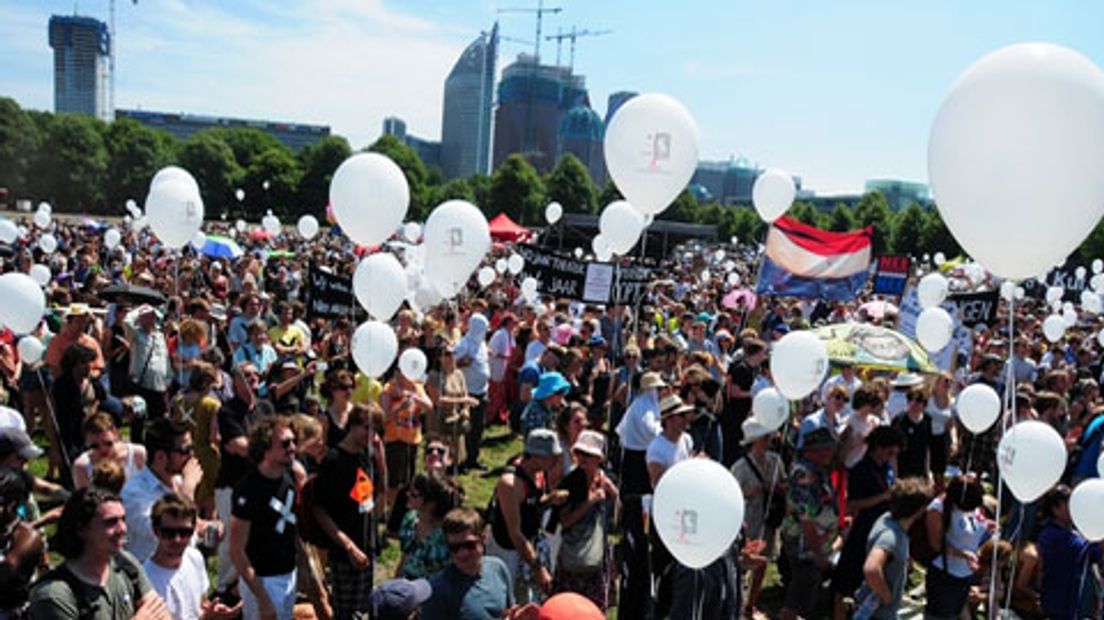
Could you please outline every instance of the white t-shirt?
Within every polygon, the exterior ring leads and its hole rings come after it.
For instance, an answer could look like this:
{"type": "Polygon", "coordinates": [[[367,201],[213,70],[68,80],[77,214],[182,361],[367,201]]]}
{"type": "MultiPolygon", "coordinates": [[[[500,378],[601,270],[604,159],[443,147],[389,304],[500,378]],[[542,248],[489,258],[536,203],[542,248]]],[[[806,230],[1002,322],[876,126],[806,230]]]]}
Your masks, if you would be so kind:
{"type": "Polygon", "coordinates": [[[195,547],[188,547],[184,553],[180,567],[175,569],[163,567],[155,563],[151,558],[142,563],[153,588],[165,601],[174,620],[199,620],[201,602],[209,588],[209,580],[202,555],[195,547]]]}
{"type": "Polygon", "coordinates": [[[509,356],[514,347],[514,339],[512,335],[508,330],[501,328],[494,332],[489,342],[490,358],[490,380],[497,383],[503,380],[505,373],[509,356]]]}
{"type": "Polygon", "coordinates": [[[528,363],[539,359],[547,346],[546,344],[538,339],[535,339],[530,341],[526,347],[525,356],[525,362],[528,363]]]}
{"type": "MultiPolygon", "coordinates": [[[[951,548],[963,551],[976,552],[980,547],[991,535],[984,517],[977,511],[969,513],[953,507],[950,519],[948,530],[945,535],[945,541],[951,548]]],[[[946,556],[948,567],[944,568],[943,553],[938,554],[933,561],[934,565],[949,572],[953,576],[961,578],[968,577],[973,574],[966,560],[958,555],[952,555],[949,550],[946,556]]],[[[944,509],[944,503],[939,497],[929,503],[928,509],[942,514],[944,509]]]]}
{"type": "Polygon", "coordinates": [[[646,460],[647,464],[655,463],[663,465],[666,470],[684,460],[689,459],[693,449],[693,443],[690,435],[684,432],[680,437],[677,444],[670,441],[665,435],[661,434],[650,443],[646,452],[646,460]]]}
{"type": "Polygon", "coordinates": [[[845,424],[846,429],[850,429],[850,434],[844,450],[844,466],[849,469],[855,466],[864,457],[866,450],[865,437],[876,427],[881,425],[881,420],[874,414],[866,415],[855,413],[847,417],[845,424]]]}

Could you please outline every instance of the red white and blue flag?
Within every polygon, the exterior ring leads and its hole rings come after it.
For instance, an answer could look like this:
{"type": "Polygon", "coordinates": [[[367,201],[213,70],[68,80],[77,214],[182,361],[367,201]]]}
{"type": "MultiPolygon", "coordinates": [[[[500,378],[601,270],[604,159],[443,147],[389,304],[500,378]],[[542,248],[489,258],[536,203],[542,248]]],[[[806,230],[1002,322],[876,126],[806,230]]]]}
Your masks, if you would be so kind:
{"type": "Polygon", "coordinates": [[[824,231],[784,216],[776,220],[769,229],[757,291],[761,295],[806,297],[840,301],[856,298],[868,281],[872,250],[872,227],[845,233],[824,231]]]}

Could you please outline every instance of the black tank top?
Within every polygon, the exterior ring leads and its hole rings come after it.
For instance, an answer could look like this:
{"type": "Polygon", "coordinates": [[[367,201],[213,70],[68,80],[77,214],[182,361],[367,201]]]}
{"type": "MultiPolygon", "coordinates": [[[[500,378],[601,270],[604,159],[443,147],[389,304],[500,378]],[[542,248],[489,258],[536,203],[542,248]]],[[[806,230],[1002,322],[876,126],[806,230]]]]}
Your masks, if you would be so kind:
{"type": "MultiPolygon", "coordinates": [[[[508,466],[505,472],[512,473],[523,481],[526,486],[526,494],[520,506],[520,525],[522,536],[529,540],[535,539],[539,531],[541,521],[542,509],[540,503],[542,493],[535,482],[523,468],[515,466],[508,466]]],[[[515,548],[508,532],[502,509],[496,494],[492,502],[491,512],[491,529],[494,540],[499,547],[506,550],[514,550],[515,548]]]]}

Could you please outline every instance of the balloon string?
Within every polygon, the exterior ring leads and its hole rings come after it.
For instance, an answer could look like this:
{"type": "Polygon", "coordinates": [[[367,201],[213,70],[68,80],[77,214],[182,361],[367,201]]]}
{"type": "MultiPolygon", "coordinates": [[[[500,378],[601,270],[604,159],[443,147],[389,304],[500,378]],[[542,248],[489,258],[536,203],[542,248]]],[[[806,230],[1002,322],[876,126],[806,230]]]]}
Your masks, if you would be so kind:
{"type": "MultiPolygon", "coordinates": [[[[1015,294],[1009,300],[1008,322],[1009,348],[1008,368],[1004,399],[1006,411],[1011,407],[1009,403],[1013,400],[1015,378],[1011,361],[1014,349],[1014,308],[1015,294]]],[[[999,452],[997,456],[998,463],[994,471],[997,490],[997,504],[995,520],[999,530],[1003,497],[1003,483],[999,465],[999,452]]],[[[1000,546],[994,545],[991,566],[991,584],[997,584],[998,551],[1000,546]]],[[[991,586],[988,599],[989,616],[993,616],[996,599],[996,588],[991,586]]],[[[1002,424],[1002,430],[1007,431],[1008,426],[1015,412],[1010,415],[1006,416],[1002,424]]]]}
{"type": "Polygon", "coordinates": [[[1015,545],[1014,552],[1011,557],[1016,559],[1011,562],[1010,572],[1006,589],[1006,595],[1003,609],[1008,611],[1011,607],[1012,595],[1015,587],[1016,569],[1018,564],[1019,554],[1022,550],[1021,542],[1023,538],[1022,531],[1023,533],[1024,521],[1025,505],[1021,503],[1019,509],[1020,515],[1019,522],[1016,529],[1012,536],[1015,545]]]}

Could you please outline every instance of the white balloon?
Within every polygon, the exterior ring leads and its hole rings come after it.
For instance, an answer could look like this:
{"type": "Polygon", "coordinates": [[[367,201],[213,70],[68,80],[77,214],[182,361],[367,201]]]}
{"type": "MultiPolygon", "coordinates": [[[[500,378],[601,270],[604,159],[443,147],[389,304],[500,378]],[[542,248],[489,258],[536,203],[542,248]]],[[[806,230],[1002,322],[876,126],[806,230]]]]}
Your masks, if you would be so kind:
{"type": "Polygon", "coordinates": [[[140,217],[133,220],[131,226],[134,231],[140,231],[148,225],[148,218],[144,215],[140,217]]]}
{"type": "Polygon", "coordinates": [[[278,235],[281,231],[281,223],[278,217],[270,213],[262,218],[262,228],[271,235],[278,235]]]}
{"type": "Polygon", "coordinates": [[[421,236],[422,228],[420,224],[416,222],[408,222],[403,225],[402,231],[404,239],[411,243],[417,243],[421,236]]]}
{"type": "Polygon", "coordinates": [[[613,252],[619,255],[626,255],[637,242],[644,227],[643,217],[640,212],[627,202],[623,200],[611,202],[602,212],[599,219],[599,228],[600,234],[610,247],[613,252]]]}
{"type": "Polygon", "coordinates": [[[1082,309],[1086,312],[1094,314],[1098,314],[1104,311],[1104,305],[1102,302],[1100,294],[1092,291],[1084,290],[1081,294],[1081,301],[1082,309]]]}
{"type": "Polygon", "coordinates": [[[1104,272],[1104,260],[1097,258],[1092,261],[1091,265],[1092,273],[1097,274],[1104,272]]]}
{"type": "Polygon", "coordinates": [[[47,228],[51,222],[51,214],[45,211],[39,210],[34,214],[33,219],[35,226],[41,229],[47,228]]]}
{"type": "Polygon", "coordinates": [[[205,244],[207,240],[206,234],[202,231],[196,231],[192,238],[190,242],[191,246],[198,251],[202,249],[205,244]]]}
{"type": "Polygon", "coordinates": [[[793,203],[796,193],[792,177],[784,171],[777,169],[768,169],[757,177],[753,186],[752,200],[756,210],[761,218],[766,222],[772,222],[785,213],[793,203]]]}
{"type": "Polygon", "coordinates": [[[401,305],[407,290],[407,275],[403,267],[393,254],[380,252],[365,257],[359,263],[353,277],[353,287],[356,298],[372,318],[382,321],[389,321],[401,305]]]}
{"type": "Polygon", "coordinates": [[[1094,291],[1099,293],[1104,292],[1104,274],[1095,274],[1090,280],[1090,286],[1094,291]]]}
{"type": "Polygon", "coordinates": [[[582,259],[584,252],[582,248],[577,246],[574,250],[573,254],[576,259],[582,259]]]}
{"type": "Polygon", "coordinates": [[[1102,452],[1098,458],[1097,467],[1097,472],[1100,477],[1104,478],[1104,452],[1102,452]]]}
{"type": "Polygon", "coordinates": [[[25,334],[33,331],[42,318],[45,310],[45,296],[40,286],[28,275],[16,272],[11,272],[0,275],[0,297],[3,301],[0,305],[0,324],[7,327],[17,334],[25,334]]]}
{"type": "Polygon", "coordinates": [[[50,267],[44,264],[38,263],[32,265],[29,271],[30,276],[39,286],[46,287],[50,282],[52,278],[52,273],[50,267]]]}
{"type": "Polygon", "coordinates": [[[511,274],[516,275],[520,273],[524,269],[525,261],[521,255],[515,253],[510,255],[507,260],[507,264],[508,270],[511,274]]]}
{"type": "Polygon", "coordinates": [[[399,357],[399,369],[409,380],[417,382],[424,380],[426,375],[427,365],[427,359],[423,351],[415,347],[405,349],[399,357]]]}
{"type": "Polygon", "coordinates": [[[1090,478],[1082,481],[1074,488],[1069,501],[1070,513],[1075,526],[1086,539],[1096,542],[1104,539],[1104,513],[1101,509],[1104,504],[1104,479],[1098,478],[1090,478]]]}
{"type": "Polygon", "coordinates": [[[497,273],[501,274],[506,272],[508,268],[507,260],[503,258],[500,258],[495,261],[494,268],[497,273]]]}
{"type": "Polygon", "coordinates": [[[828,370],[828,355],[824,342],[810,331],[796,331],[788,333],[780,340],[773,344],[770,356],[770,365],[772,376],[778,389],[783,395],[792,400],[800,400],[817,388],[823,380],[828,370]]]}
{"type": "Polygon", "coordinates": [[[1047,288],[1045,296],[1046,301],[1049,305],[1060,301],[1064,295],[1064,288],[1060,286],[1052,286],[1047,288]]]}
{"type": "Polygon", "coordinates": [[[1052,343],[1058,342],[1063,336],[1067,327],[1065,322],[1061,315],[1051,314],[1044,320],[1043,327],[1043,333],[1047,340],[1052,343]]]}
{"type": "Polygon", "coordinates": [[[52,207],[50,203],[43,201],[39,203],[37,210],[43,212],[44,212],[48,215],[52,215],[52,207]]]}
{"type": "Polygon", "coordinates": [[[334,173],[331,181],[329,195],[335,218],[347,236],[357,244],[374,245],[385,241],[401,224],[407,212],[409,201],[409,187],[402,170],[390,159],[378,153],[358,153],[345,160],[334,173]]]}
{"type": "Polygon", "coordinates": [[[790,404],[788,399],[775,388],[766,388],[759,391],[753,399],[752,410],[756,419],[771,431],[778,430],[788,420],[790,413],[790,404]]]}
{"type": "Polygon", "coordinates": [[[922,278],[918,283],[917,292],[919,302],[923,308],[931,308],[939,306],[946,299],[949,289],[949,282],[941,273],[930,273],[922,278]]]}
{"type": "Polygon", "coordinates": [[[942,350],[950,341],[953,334],[954,326],[953,320],[943,308],[937,307],[929,307],[922,311],[916,322],[916,333],[918,342],[928,351],[934,353],[942,350]]]}
{"type": "Polygon", "coordinates": [[[204,207],[200,194],[185,181],[173,179],[162,181],[152,185],[145,203],[146,207],[145,216],[153,232],[164,245],[173,248],[180,248],[189,243],[202,224],[204,216],[204,207]]]}
{"type": "Polygon", "coordinates": [[[243,233],[247,230],[248,223],[241,219],[237,219],[235,223],[235,228],[239,233],[243,233]]]}
{"type": "Polygon", "coordinates": [[[51,254],[57,249],[58,243],[56,238],[51,233],[45,233],[38,238],[38,246],[44,253],[51,254]]]}
{"type": "Polygon", "coordinates": [[[723,466],[709,459],[685,459],[666,471],[656,486],[652,505],[654,522],[661,540],[679,563],[691,569],[699,569],[709,565],[728,550],[742,526],[745,506],[743,494],[735,478],[723,466]]]}
{"type": "Polygon", "coordinates": [[[19,339],[17,347],[20,359],[24,364],[32,365],[36,364],[43,358],[45,351],[45,347],[39,339],[33,336],[28,335],[19,339]]]}
{"type": "Polygon", "coordinates": [[[712,275],[709,269],[703,269],[700,275],[700,277],[703,283],[708,283],[712,275]]]}
{"type": "Polygon", "coordinates": [[[422,282],[414,293],[414,302],[416,306],[424,310],[432,307],[444,300],[441,294],[433,285],[428,282],[422,282]]]}
{"type": "Polygon", "coordinates": [[[522,282],[520,287],[522,295],[528,300],[531,301],[536,297],[538,290],[539,283],[534,277],[527,277],[522,282]]]}
{"type": "Polygon", "coordinates": [[[1001,297],[1008,301],[1012,301],[1014,299],[1015,289],[1015,283],[1011,281],[1007,280],[1001,283],[1000,291],[1001,297]]]}
{"type": "Polygon", "coordinates": [[[1075,270],[1075,278],[1078,280],[1083,280],[1087,273],[1086,269],[1082,266],[1078,266],[1075,270]]]}
{"type": "Polygon", "coordinates": [[[941,252],[936,252],[933,258],[933,261],[936,266],[942,266],[946,261],[945,255],[941,252]]]}
{"type": "Polygon", "coordinates": [[[104,242],[105,246],[108,250],[112,250],[121,242],[121,233],[116,228],[108,228],[104,234],[104,242]]]}
{"type": "Polygon", "coordinates": [[[484,265],[477,273],[477,280],[481,286],[486,287],[493,283],[496,278],[496,274],[493,268],[484,265]]]}
{"type": "Polygon", "coordinates": [[[609,261],[612,256],[612,248],[605,236],[600,233],[592,238],[592,249],[595,256],[599,261],[605,262],[609,261]]]}
{"type": "Polygon", "coordinates": [[[141,217],[142,213],[134,199],[127,199],[125,203],[125,208],[128,213],[133,217],[141,217]]]}
{"type": "Polygon", "coordinates": [[[424,244],[426,249],[425,268],[426,276],[441,293],[451,292],[450,297],[456,294],[465,284],[491,247],[489,228],[485,217],[473,204],[460,200],[449,200],[436,207],[426,221],[423,231],[424,244]]]}
{"type": "Polygon", "coordinates": [[[635,96],[617,110],[605,131],[604,152],[607,168],[618,189],[631,205],[645,214],[657,214],[665,210],[688,184],[698,164],[698,128],[690,113],[677,101],[666,95],[650,93],[635,96]]]}
{"type": "Polygon", "coordinates": [[[1022,286],[1017,286],[1015,292],[1015,298],[1018,300],[1022,300],[1025,296],[1025,290],[1022,286]]]}
{"type": "Polygon", "coordinates": [[[934,198],[946,224],[964,249],[998,276],[1019,279],[1030,277],[1070,254],[1091,231],[1104,212],[1104,128],[1104,72],[1085,56],[1068,48],[1046,43],[1024,43],[1001,48],[981,58],[959,77],[938,112],[931,131],[928,154],[929,177],[934,198]],[[1053,206],[1045,218],[1037,218],[1039,196],[1053,206]],[[1035,251],[1025,252],[1022,248],[1039,245],[1040,238],[1047,241],[1035,251]]]}
{"type": "Polygon", "coordinates": [[[4,219],[0,219],[0,242],[8,244],[14,243],[19,237],[19,232],[18,225],[6,218],[4,219]]]}
{"type": "Polygon", "coordinates": [[[376,378],[382,375],[391,365],[397,353],[398,344],[396,336],[393,330],[388,324],[378,321],[369,320],[359,325],[353,335],[351,346],[354,360],[358,368],[368,377],[376,378]]]}
{"type": "Polygon", "coordinates": [[[311,215],[302,215],[297,222],[297,231],[302,238],[306,240],[312,239],[319,233],[319,224],[316,218],[311,215]]]}
{"type": "MultiPolygon", "coordinates": [[[[167,166],[157,171],[151,180],[150,185],[150,194],[160,185],[164,183],[182,183],[186,185],[189,191],[197,196],[200,196],[200,189],[193,175],[186,170],[178,166],[167,166]]],[[[147,199],[146,211],[148,216],[149,207],[147,199]]]]}
{"type": "Polygon", "coordinates": [[[1066,466],[1067,454],[1063,438],[1047,423],[1034,420],[1017,423],[1006,432],[998,444],[997,459],[1001,477],[1016,498],[1025,503],[1036,500],[1058,482],[1066,466]]]}
{"type": "Polygon", "coordinates": [[[1076,325],[1078,318],[1077,312],[1071,308],[1069,309],[1063,309],[1061,317],[1065,326],[1067,329],[1076,325]]]}
{"type": "Polygon", "coordinates": [[[730,272],[727,277],[727,282],[729,286],[734,287],[738,285],[740,281],[740,275],[736,272],[730,272]]]}
{"type": "MultiPolygon", "coordinates": [[[[1102,347],[1104,347],[1104,330],[1103,330],[1099,332],[1098,331],[1097,338],[1098,344],[1102,347]]],[[[1104,474],[1101,475],[1104,476],[1104,474]]]]}
{"type": "Polygon", "coordinates": [[[244,190],[240,188],[239,188],[235,190],[235,195],[236,199],[240,202],[244,200],[245,196],[246,195],[244,190]]]}
{"type": "Polygon", "coordinates": [[[557,223],[561,218],[563,214],[563,209],[559,202],[550,202],[545,209],[545,218],[548,224],[553,225],[557,223]]]}
{"type": "Polygon", "coordinates": [[[1000,397],[992,387],[982,383],[976,383],[968,386],[961,391],[956,402],[956,410],[960,421],[971,433],[979,434],[989,429],[997,419],[1001,408],[1000,397]]]}

